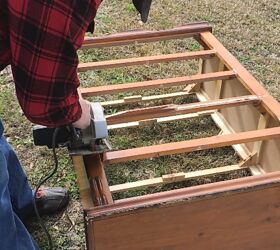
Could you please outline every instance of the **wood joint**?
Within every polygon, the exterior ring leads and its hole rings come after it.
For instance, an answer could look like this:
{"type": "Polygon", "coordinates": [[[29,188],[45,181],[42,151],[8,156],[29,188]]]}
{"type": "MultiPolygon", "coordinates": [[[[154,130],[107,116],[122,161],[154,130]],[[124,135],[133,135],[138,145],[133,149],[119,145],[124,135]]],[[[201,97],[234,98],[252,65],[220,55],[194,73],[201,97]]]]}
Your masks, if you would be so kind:
{"type": "Polygon", "coordinates": [[[124,97],[124,103],[130,103],[141,102],[142,100],[142,96],[140,95],[136,95],[134,96],[124,97]]]}
{"type": "Polygon", "coordinates": [[[194,93],[198,91],[199,91],[200,87],[200,85],[196,83],[192,83],[194,84],[189,84],[188,86],[184,88],[184,91],[188,93],[194,93]]]}
{"type": "Polygon", "coordinates": [[[170,183],[177,182],[185,180],[185,173],[181,172],[182,173],[178,173],[163,175],[162,178],[163,182],[166,183],[170,183]]]}
{"type": "Polygon", "coordinates": [[[254,107],[258,110],[261,115],[265,115],[267,112],[267,111],[263,105],[261,99],[259,102],[254,104],[254,107]]]}
{"type": "Polygon", "coordinates": [[[257,155],[255,154],[251,154],[245,159],[244,159],[238,164],[240,168],[245,168],[251,165],[252,165],[254,157],[257,155]]]}

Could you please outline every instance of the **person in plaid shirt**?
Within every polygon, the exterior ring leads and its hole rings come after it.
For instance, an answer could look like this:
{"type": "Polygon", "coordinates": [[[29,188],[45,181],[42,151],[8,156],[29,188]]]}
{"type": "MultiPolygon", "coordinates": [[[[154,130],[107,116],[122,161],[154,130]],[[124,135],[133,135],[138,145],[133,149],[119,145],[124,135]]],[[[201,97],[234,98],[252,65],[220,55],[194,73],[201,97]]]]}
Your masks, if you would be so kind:
{"type": "MultiPolygon", "coordinates": [[[[18,101],[26,117],[34,123],[51,127],[57,127],[72,124],[78,128],[86,128],[90,123],[90,104],[80,96],[77,90],[79,83],[77,72],[78,60],[77,51],[82,45],[85,33],[89,30],[93,31],[94,25],[93,21],[101,0],[0,0],[0,71],[4,69],[7,65],[11,65],[18,101]]],[[[0,249],[7,250],[31,250],[39,248],[26,229],[22,221],[27,218],[34,215],[33,204],[33,192],[28,184],[26,176],[15,153],[3,135],[3,126],[0,119],[0,245],[0,249]]],[[[66,190],[59,188],[50,189],[46,188],[40,191],[36,200],[40,214],[44,214],[56,212],[67,205],[69,199],[66,190]]],[[[141,19],[146,22],[152,0],[132,0],[136,8],[141,14],[141,19]]]]}

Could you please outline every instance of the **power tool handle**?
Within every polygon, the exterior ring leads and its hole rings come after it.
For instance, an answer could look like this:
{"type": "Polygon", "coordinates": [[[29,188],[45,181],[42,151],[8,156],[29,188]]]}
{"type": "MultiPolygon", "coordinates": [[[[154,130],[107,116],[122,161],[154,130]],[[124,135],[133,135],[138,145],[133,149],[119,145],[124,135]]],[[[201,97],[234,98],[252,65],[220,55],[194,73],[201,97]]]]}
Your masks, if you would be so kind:
{"type": "MultiPolygon", "coordinates": [[[[51,128],[39,125],[35,125],[32,129],[33,138],[34,142],[34,145],[39,146],[48,146],[46,147],[51,148],[53,147],[52,143],[53,135],[55,131],[56,128],[51,128]]],[[[72,132],[70,128],[68,127],[61,127],[56,137],[55,146],[56,148],[65,145],[70,141],[72,132]]]]}

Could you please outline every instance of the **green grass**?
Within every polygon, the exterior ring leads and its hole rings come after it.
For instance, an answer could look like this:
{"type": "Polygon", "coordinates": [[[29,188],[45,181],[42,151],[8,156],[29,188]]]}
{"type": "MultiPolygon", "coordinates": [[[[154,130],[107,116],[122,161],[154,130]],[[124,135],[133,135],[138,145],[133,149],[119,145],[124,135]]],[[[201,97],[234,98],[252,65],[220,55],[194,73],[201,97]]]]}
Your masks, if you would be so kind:
{"type": "MultiPolygon", "coordinates": [[[[97,16],[95,35],[100,35],[136,29],[165,29],[191,22],[204,20],[209,22],[213,27],[214,33],[219,39],[265,86],[274,97],[280,101],[280,45],[279,0],[236,1],[210,0],[195,1],[177,0],[176,3],[168,0],[154,0],[148,24],[139,23],[139,17],[136,13],[134,7],[126,0],[109,0],[103,2],[97,16]]],[[[33,186],[37,183],[40,176],[50,170],[53,166],[52,153],[44,148],[33,147],[31,137],[31,124],[24,118],[16,101],[14,87],[8,75],[0,73],[0,115],[5,125],[5,134],[17,152],[33,186]]],[[[188,171],[237,163],[238,158],[231,148],[223,148],[198,152],[186,155],[162,157],[153,160],[133,161],[126,164],[116,164],[106,169],[110,184],[114,184],[160,176],[163,174],[180,171],[188,171]]],[[[72,201],[66,212],[54,217],[49,217],[45,219],[52,233],[56,249],[84,249],[85,241],[83,229],[83,220],[81,206],[79,202],[77,186],[75,181],[76,177],[66,151],[62,150],[59,154],[60,167],[58,173],[48,184],[53,186],[62,185],[68,187],[71,193],[72,201]]],[[[121,149],[171,141],[178,141],[194,138],[198,138],[219,133],[216,127],[207,117],[183,122],[143,127],[139,130],[132,129],[111,131],[110,138],[115,148],[121,149]]],[[[197,61],[192,61],[188,63],[175,63],[110,70],[93,71],[79,74],[80,79],[83,86],[95,86],[107,84],[112,84],[192,74],[197,71],[197,61]]],[[[159,42],[152,44],[142,44],[101,49],[86,50],[79,52],[80,60],[84,62],[149,55],[165,54],[199,49],[198,44],[193,40],[185,40],[159,42]]],[[[176,184],[171,188],[177,188],[247,175],[247,172],[221,176],[217,176],[176,184]]],[[[35,220],[31,221],[29,228],[42,249],[46,249],[45,237],[35,220]]],[[[129,197],[169,189],[170,185],[162,188],[152,188],[127,192],[121,195],[115,195],[115,198],[129,197]]],[[[103,96],[91,99],[101,101],[114,99],[133,94],[157,94],[161,91],[146,91],[142,92],[103,96]]],[[[108,113],[114,113],[123,108],[119,109],[113,108],[107,110],[108,113]]],[[[178,102],[191,102],[196,100],[186,99],[178,102]]]]}

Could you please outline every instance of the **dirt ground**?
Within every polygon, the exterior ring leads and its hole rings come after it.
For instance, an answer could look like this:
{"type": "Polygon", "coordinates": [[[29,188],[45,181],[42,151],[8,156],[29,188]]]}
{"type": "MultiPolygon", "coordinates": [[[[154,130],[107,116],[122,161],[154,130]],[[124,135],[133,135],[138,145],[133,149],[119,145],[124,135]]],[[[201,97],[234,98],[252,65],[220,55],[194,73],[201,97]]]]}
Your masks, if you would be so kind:
{"type": "MultiPolygon", "coordinates": [[[[96,19],[96,35],[108,34],[135,29],[165,29],[196,21],[207,21],[213,28],[213,32],[217,37],[267,89],[280,102],[280,5],[279,0],[249,0],[243,1],[205,0],[193,1],[179,0],[175,1],[163,0],[154,1],[148,24],[139,23],[139,17],[129,0],[104,0],[96,19]]],[[[53,165],[52,153],[44,148],[33,147],[31,133],[32,124],[23,116],[15,97],[13,82],[8,71],[2,71],[0,75],[0,116],[5,125],[5,135],[17,152],[30,181],[33,186],[37,183],[40,177],[51,169],[53,165]]],[[[196,153],[178,157],[162,157],[155,161],[149,160],[137,164],[137,171],[135,171],[135,163],[131,163],[126,166],[116,166],[106,169],[110,184],[114,184],[157,176],[174,171],[188,171],[229,164],[233,164],[239,159],[230,147],[222,149],[196,153]]],[[[66,150],[59,150],[59,170],[56,175],[47,185],[54,186],[60,185],[69,188],[71,196],[71,203],[66,211],[54,217],[44,217],[50,230],[56,249],[85,249],[85,241],[83,227],[83,220],[75,174],[66,150]]],[[[213,123],[207,117],[187,122],[179,122],[146,129],[139,131],[116,131],[110,135],[113,145],[119,149],[149,144],[166,142],[170,140],[182,140],[212,135],[219,132],[213,123]]],[[[192,74],[197,71],[196,61],[188,64],[176,63],[152,67],[141,67],[129,69],[101,71],[79,74],[82,86],[97,85],[108,83],[117,83],[160,78],[186,74],[192,74]]],[[[172,43],[156,43],[155,45],[125,46],[121,51],[115,48],[102,50],[91,50],[79,52],[80,61],[103,60],[110,58],[118,58],[174,52],[199,49],[195,42],[189,42],[180,40],[172,43]]],[[[29,221],[29,229],[42,249],[47,249],[45,236],[36,221],[29,221]]],[[[124,194],[125,197],[133,195],[146,194],[145,189],[132,193],[124,194]]],[[[192,185],[212,181],[210,179],[184,185],[192,185]]],[[[97,99],[99,100],[115,98],[117,96],[108,96],[97,99]]],[[[236,176],[225,176],[221,178],[236,178],[236,176]]],[[[113,113],[117,110],[111,109],[107,113],[113,113]]],[[[196,100],[189,99],[183,101],[192,102],[196,100]]],[[[114,198],[123,198],[118,195],[114,198]]],[[[159,191],[156,189],[149,192],[159,191]]]]}

